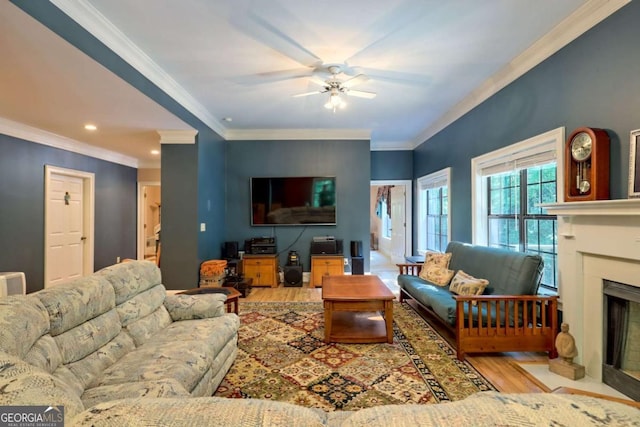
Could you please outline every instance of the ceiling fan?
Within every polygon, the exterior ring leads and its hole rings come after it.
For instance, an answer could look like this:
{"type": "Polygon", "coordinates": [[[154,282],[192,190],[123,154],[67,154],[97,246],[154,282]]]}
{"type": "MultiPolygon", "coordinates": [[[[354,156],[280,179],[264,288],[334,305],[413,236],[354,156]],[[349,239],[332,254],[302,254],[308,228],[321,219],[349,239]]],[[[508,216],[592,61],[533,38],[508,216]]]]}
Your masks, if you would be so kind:
{"type": "Polygon", "coordinates": [[[325,106],[328,109],[332,109],[334,113],[337,108],[344,108],[346,104],[340,95],[343,94],[349,96],[353,96],[362,98],[371,99],[376,97],[376,93],[367,91],[353,90],[352,87],[366,82],[370,79],[364,74],[359,74],[345,81],[340,81],[337,76],[342,72],[342,68],[338,65],[331,65],[327,68],[331,75],[326,81],[316,77],[311,77],[310,81],[322,87],[321,90],[314,91],[293,95],[293,97],[302,97],[324,93],[329,93],[329,99],[325,106]]]}

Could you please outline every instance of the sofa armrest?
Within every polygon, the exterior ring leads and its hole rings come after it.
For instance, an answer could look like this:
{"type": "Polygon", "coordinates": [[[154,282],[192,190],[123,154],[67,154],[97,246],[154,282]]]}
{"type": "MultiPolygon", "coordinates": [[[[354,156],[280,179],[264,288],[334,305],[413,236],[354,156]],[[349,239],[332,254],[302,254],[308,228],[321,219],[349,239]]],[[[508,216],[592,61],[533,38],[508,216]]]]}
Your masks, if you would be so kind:
{"type": "Polygon", "coordinates": [[[418,276],[424,264],[420,263],[408,263],[406,264],[395,264],[398,266],[399,270],[399,274],[410,275],[418,276]]]}
{"type": "Polygon", "coordinates": [[[557,352],[555,348],[555,339],[558,329],[557,304],[558,296],[524,295],[490,295],[470,296],[452,295],[456,302],[456,335],[458,358],[463,361],[465,352],[510,351],[549,351],[549,358],[557,358],[557,352]]]}
{"type": "Polygon", "coordinates": [[[173,321],[199,319],[205,318],[218,317],[226,313],[224,305],[227,298],[225,294],[220,294],[206,293],[208,294],[187,295],[183,294],[167,295],[164,302],[165,307],[168,311],[173,321]]]}

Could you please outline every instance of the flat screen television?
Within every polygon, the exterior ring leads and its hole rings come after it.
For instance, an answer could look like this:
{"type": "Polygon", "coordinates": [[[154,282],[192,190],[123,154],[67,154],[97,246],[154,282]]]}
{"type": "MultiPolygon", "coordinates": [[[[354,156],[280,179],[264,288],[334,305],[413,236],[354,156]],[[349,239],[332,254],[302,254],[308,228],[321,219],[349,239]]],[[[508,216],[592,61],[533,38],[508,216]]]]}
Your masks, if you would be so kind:
{"type": "Polygon", "coordinates": [[[254,177],[250,179],[251,217],[251,226],[313,225],[335,225],[337,221],[336,210],[336,177],[254,177]]]}

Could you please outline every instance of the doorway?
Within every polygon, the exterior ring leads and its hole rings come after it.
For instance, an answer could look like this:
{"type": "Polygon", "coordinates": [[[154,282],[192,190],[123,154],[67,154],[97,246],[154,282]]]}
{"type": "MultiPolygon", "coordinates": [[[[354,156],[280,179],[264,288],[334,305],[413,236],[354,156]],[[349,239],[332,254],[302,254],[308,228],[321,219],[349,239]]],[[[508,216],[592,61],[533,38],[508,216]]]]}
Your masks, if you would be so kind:
{"type": "Polygon", "coordinates": [[[141,260],[149,260],[157,263],[157,259],[160,241],[162,214],[161,193],[161,186],[159,182],[138,182],[138,249],[137,258],[141,260]]]}
{"type": "Polygon", "coordinates": [[[412,201],[411,180],[389,180],[387,181],[371,181],[370,214],[370,245],[372,251],[378,251],[380,255],[388,258],[393,263],[400,263],[405,261],[405,256],[412,254],[412,201]],[[389,194],[381,204],[378,196],[379,190],[388,186],[389,194]],[[380,204],[384,205],[383,212],[380,204]]]}
{"type": "Polygon", "coordinates": [[[412,181],[408,180],[395,181],[372,181],[370,193],[370,271],[379,277],[396,296],[400,292],[397,283],[398,269],[396,263],[405,263],[405,256],[412,254],[412,181]],[[381,189],[386,190],[390,200],[389,209],[387,209],[387,200],[383,203],[379,203],[378,194],[381,189]]]}
{"type": "Polygon", "coordinates": [[[94,207],[95,175],[91,173],[45,165],[45,193],[44,197],[45,227],[44,244],[45,248],[44,265],[44,287],[50,287],[80,277],[93,273],[94,267],[94,207]]]}

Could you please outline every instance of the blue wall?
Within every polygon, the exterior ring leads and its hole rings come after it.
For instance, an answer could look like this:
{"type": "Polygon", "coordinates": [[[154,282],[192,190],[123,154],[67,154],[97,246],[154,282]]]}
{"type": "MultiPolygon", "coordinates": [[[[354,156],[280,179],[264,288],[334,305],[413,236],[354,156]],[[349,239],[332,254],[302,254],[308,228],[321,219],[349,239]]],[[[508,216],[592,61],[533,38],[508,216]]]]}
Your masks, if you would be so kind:
{"type": "Polygon", "coordinates": [[[372,151],[370,155],[371,157],[371,180],[411,180],[413,177],[413,151],[409,150],[399,151],[372,151]]]}
{"type": "Polygon", "coordinates": [[[637,45],[640,40],[640,2],[632,2],[626,6],[424,143],[414,151],[414,179],[447,167],[452,167],[450,194],[451,200],[451,239],[470,242],[472,238],[471,221],[471,180],[470,163],[472,158],[526,139],[552,129],[565,126],[567,135],[577,127],[586,126],[606,129],[611,139],[611,168],[610,173],[611,199],[627,198],[629,131],[640,128],[640,50],[637,45]]]}
{"type": "Polygon", "coordinates": [[[198,135],[198,223],[204,223],[206,227],[206,232],[199,232],[198,246],[199,260],[215,259],[221,256],[220,250],[225,238],[225,209],[224,204],[225,194],[226,166],[225,161],[226,143],[215,133],[204,128],[198,135]]]}
{"type": "MultiPolygon", "coordinates": [[[[233,141],[227,143],[226,210],[226,240],[243,243],[245,239],[258,236],[275,236],[280,257],[280,264],[284,266],[289,249],[298,251],[306,272],[310,269],[309,249],[313,236],[331,235],[344,240],[346,256],[350,256],[348,246],[351,240],[369,241],[369,202],[371,169],[370,162],[370,142],[366,141],[233,141]],[[251,176],[336,176],[337,198],[337,226],[307,226],[250,227],[250,190],[249,185],[251,176]]],[[[368,270],[368,245],[364,244],[365,270],[368,270]]]]}
{"type": "Polygon", "coordinates": [[[28,293],[44,288],[44,167],[48,165],[95,173],[95,239],[94,266],[96,270],[116,262],[116,257],[136,258],[136,219],[137,169],[131,168],[0,134],[0,242],[4,243],[0,254],[0,271],[25,271],[28,293]]]}
{"type": "Polygon", "coordinates": [[[198,131],[198,146],[169,148],[164,144],[162,148],[162,198],[163,202],[162,247],[162,261],[163,283],[170,289],[185,289],[196,285],[198,276],[199,262],[212,256],[211,248],[217,248],[217,258],[224,233],[224,223],[218,220],[223,217],[224,207],[222,203],[224,187],[220,166],[225,152],[219,136],[192,114],[70,18],[49,2],[12,0],[12,2],[73,45],[198,131]],[[198,234],[200,221],[207,223],[207,232],[198,234]],[[202,207],[205,200],[215,200],[210,210],[202,207]],[[211,165],[218,165],[218,170],[212,172],[205,170],[211,165]],[[199,172],[199,167],[206,167],[204,172],[199,172]],[[198,186],[201,178],[205,186],[198,186]]]}

